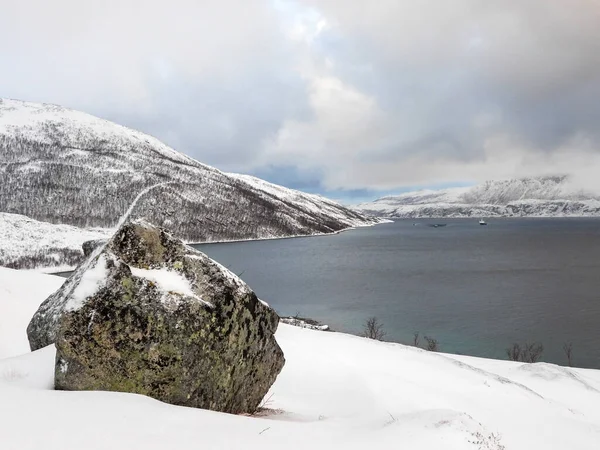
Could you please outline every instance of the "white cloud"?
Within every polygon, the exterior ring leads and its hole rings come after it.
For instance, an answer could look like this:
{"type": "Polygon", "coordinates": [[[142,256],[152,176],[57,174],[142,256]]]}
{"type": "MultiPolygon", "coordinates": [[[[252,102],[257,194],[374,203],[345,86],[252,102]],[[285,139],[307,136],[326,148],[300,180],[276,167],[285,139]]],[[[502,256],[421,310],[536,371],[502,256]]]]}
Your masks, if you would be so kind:
{"type": "Polygon", "coordinates": [[[97,105],[110,97],[116,104],[141,103],[152,100],[150,81],[155,77],[169,78],[175,75],[182,81],[217,80],[225,81],[243,71],[246,66],[273,56],[278,51],[272,43],[278,35],[277,18],[266,2],[245,2],[237,0],[174,0],[170,2],[134,0],[107,0],[96,2],[72,0],[32,0],[3,4],[0,20],[0,66],[3,70],[3,89],[33,99],[58,101],[75,105],[90,103],[97,105]]]}

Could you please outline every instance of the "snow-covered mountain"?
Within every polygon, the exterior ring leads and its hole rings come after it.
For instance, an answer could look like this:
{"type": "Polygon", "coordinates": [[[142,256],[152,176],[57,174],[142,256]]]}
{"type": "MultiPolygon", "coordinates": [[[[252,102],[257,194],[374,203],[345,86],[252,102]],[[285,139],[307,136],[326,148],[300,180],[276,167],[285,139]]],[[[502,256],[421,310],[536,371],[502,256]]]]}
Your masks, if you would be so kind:
{"type": "MultiPolygon", "coordinates": [[[[58,106],[0,99],[0,230],[16,239],[27,237],[28,228],[39,234],[34,221],[42,222],[43,234],[52,239],[53,229],[49,224],[61,224],[77,227],[87,239],[92,228],[100,238],[110,232],[96,229],[112,229],[137,195],[146,188],[157,185],[140,199],[132,213],[134,217],[144,217],[156,224],[168,227],[187,241],[198,242],[306,235],[335,232],[350,227],[372,224],[374,220],[325,198],[277,186],[252,177],[225,173],[197,161],[174,150],[149,135],[83,113],[58,106]]],[[[29,258],[27,265],[36,264],[28,255],[7,250],[11,243],[4,240],[0,258],[0,264],[19,268],[24,262],[21,257],[29,258]]],[[[37,240],[38,250],[52,249],[55,263],[71,265],[72,249],[41,245],[37,240]]],[[[74,230],[68,242],[79,245],[83,240],[74,230]]],[[[64,227],[55,231],[64,236],[64,227]]],[[[27,243],[19,242],[19,247],[27,247],[27,243]]]]}
{"type": "Polygon", "coordinates": [[[575,187],[567,176],[528,178],[486,182],[472,187],[414,191],[395,196],[387,196],[371,202],[359,204],[354,207],[358,211],[380,217],[400,218],[437,217],[552,217],[575,216],[600,216],[600,196],[585,192],[575,187]]]}

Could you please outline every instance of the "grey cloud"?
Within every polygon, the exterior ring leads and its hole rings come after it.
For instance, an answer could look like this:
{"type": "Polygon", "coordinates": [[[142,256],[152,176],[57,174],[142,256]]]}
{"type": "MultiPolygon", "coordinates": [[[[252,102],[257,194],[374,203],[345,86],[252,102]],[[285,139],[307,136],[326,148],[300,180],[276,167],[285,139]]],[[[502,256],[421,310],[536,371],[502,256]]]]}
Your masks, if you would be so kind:
{"type": "Polygon", "coordinates": [[[117,116],[119,122],[138,129],[146,130],[173,147],[207,163],[227,171],[243,171],[252,164],[266,136],[276,133],[286,117],[308,118],[311,114],[306,105],[304,81],[291,75],[279,75],[272,70],[259,70],[254,73],[245,72],[242,77],[231,80],[191,83],[174,81],[156,86],[151,83],[152,106],[146,114],[130,110],[117,116]]]}
{"type": "Polygon", "coordinates": [[[402,2],[350,3],[337,0],[315,0],[311,3],[320,9],[353,44],[354,65],[370,64],[369,72],[348,72],[353,82],[371,93],[388,112],[406,123],[409,133],[421,128],[422,136],[411,139],[415,146],[402,145],[406,152],[430,151],[431,136],[448,136],[448,149],[456,149],[458,143],[464,153],[477,158],[476,146],[490,131],[510,133],[544,150],[552,151],[577,133],[585,132],[596,139],[600,112],[600,11],[596,1],[582,0],[567,2],[559,0],[494,1],[460,0],[449,2],[407,0],[402,2]],[[472,126],[482,116],[492,113],[496,116],[484,129],[472,126]]]}

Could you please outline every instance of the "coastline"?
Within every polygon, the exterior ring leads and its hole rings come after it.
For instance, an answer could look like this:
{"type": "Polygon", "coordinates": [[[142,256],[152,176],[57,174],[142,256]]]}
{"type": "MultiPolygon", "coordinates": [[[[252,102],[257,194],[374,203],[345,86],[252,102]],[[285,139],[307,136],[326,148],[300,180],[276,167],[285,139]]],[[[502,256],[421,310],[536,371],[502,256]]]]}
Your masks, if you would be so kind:
{"type": "Polygon", "coordinates": [[[258,241],[281,240],[288,239],[317,237],[322,236],[330,236],[339,234],[343,232],[350,231],[354,229],[370,227],[386,223],[393,223],[393,220],[382,218],[378,218],[380,221],[376,223],[370,224],[351,226],[337,231],[326,233],[303,234],[286,236],[278,236],[259,238],[228,240],[223,240],[204,242],[186,242],[186,245],[208,245],[213,244],[234,243],[258,241]]]}
{"type": "MultiPolygon", "coordinates": [[[[186,241],[185,243],[191,246],[248,242],[306,238],[331,236],[355,229],[370,227],[383,224],[390,223],[400,220],[438,220],[442,219],[465,220],[476,220],[479,216],[466,217],[436,216],[429,216],[427,217],[376,217],[379,221],[376,223],[346,227],[340,230],[328,233],[302,234],[286,236],[276,236],[256,238],[227,240],[220,240],[204,242],[194,242],[186,241]]],[[[480,216],[486,219],[500,220],[507,219],[533,219],[537,220],[550,219],[600,219],[600,216],[596,215],[579,216],[569,215],[561,216],[556,215],[552,216],[480,216]]],[[[75,270],[76,266],[53,266],[51,267],[39,267],[31,269],[20,269],[18,270],[29,271],[54,275],[75,270]]]]}
{"type": "MultiPolygon", "coordinates": [[[[328,233],[319,233],[303,235],[278,236],[259,238],[242,239],[232,240],[224,240],[204,242],[185,242],[188,246],[219,244],[261,241],[279,240],[301,238],[322,237],[335,235],[358,228],[363,228],[370,227],[386,223],[393,223],[393,220],[378,218],[379,221],[376,223],[361,225],[350,226],[340,230],[328,233]]],[[[53,266],[51,267],[39,267],[31,269],[21,269],[23,270],[51,275],[60,276],[61,273],[70,272],[74,271],[77,266],[53,266]]]]}
{"type": "Polygon", "coordinates": [[[588,215],[541,215],[511,216],[486,215],[466,216],[411,216],[393,217],[381,216],[380,218],[393,222],[396,220],[422,220],[433,219],[437,220],[442,219],[473,219],[475,220],[479,218],[494,219],[585,219],[600,218],[600,214],[588,215]]]}

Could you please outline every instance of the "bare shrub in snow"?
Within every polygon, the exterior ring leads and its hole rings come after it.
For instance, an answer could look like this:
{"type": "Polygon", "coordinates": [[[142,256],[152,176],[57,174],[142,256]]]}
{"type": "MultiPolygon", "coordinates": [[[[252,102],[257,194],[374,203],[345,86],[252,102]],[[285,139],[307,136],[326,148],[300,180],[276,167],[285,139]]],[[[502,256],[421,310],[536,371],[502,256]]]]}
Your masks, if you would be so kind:
{"type": "Polygon", "coordinates": [[[477,445],[479,450],[505,450],[505,447],[502,443],[500,434],[494,433],[488,434],[484,434],[479,431],[475,433],[471,433],[475,440],[469,440],[470,443],[477,445]]]}
{"type": "Polygon", "coordinates": [[[429,351],[434,351],[434,352],[439,350],[439,343],[437,339],[428,336],[424,336],[426,343],[425,349],[429,351]]]}
{"type": "Polygon", "coordinates": [[[572,343],[565,343],[563,346],[563,350],[567,358],[568,364],[570,367],[573,365],[573,360],[572,347],[572,343]]]}
{"type": "Polygon", "coordinates": [[[368,318],[363,326],[363,336],[367,338],[378,340],[382,341],[386,334],[386,333],[383,329],[383,325],[376,316],[368,318]]]}
{"type": "Polygon", "coordinates": [[[273,392],[269,395],[267,395],[263,398],[258,406],[255,411],[251,414],[246,414],[249,415],[259,415],[264,412],[272,409],[270,407],[272,403],[273,392]]]}
{"type": "Polygon", "coordinates": [[[412,345],[416,347],[420,346],[419,345],[420,338],[420,334],[419,332],[415,332],[413,335],[413,340],[412,345]]]}
{"type": "Polygon", "coordinates": [[[513,361],[517,361],[529,363],[534,363],[539,361],[543,352],[543,344],[535,342],[531,343],[525,343],[523,346],[517,343],[513,343],[512,346],[506,349],[506,352],[509,360],[513,361]]]}
{"type": "Polygon", "coordinates": [[[523,361],[526,362],[533,363],[538,362],[543,352],[543,346],[541,343],[537,343],[529,343],[525,344],[525,351],[523,355],[523,361]]]}
{"type": "Polygon", "coordinates": [[[6,381],[9,382],[20,380],[26,377],[28,375],[16,368],[10,368],[10,367],[6,369],[0,374],[0,380],[6,381]]]}
{"type": "Polygon", "coordinates": [[[522,350],[520,344],[514,342],[511,346],[506,349],[507,356],[510,361],[521,361],[521,356],[522,350]]]}

